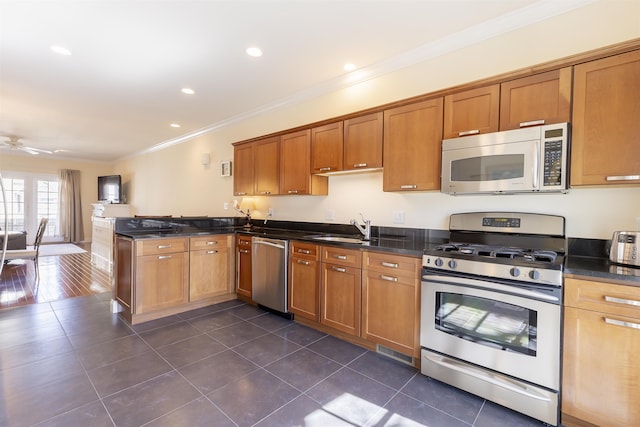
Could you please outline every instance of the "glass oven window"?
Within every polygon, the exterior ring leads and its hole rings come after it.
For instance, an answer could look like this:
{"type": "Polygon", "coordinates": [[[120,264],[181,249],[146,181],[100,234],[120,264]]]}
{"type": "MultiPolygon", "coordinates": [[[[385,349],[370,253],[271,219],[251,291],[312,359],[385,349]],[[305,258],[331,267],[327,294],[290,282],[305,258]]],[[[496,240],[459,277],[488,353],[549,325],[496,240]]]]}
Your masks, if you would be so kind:
{"type": "Polygon", "coordinates": [[[438,330],[481,344],[500,349],[535,356],[537,349],[537,311],[495,300],[473,296],[444,292],[436,292],[436,306],[435,325],[438,330]]]}
{"type": "Polygon", "coordinates": [[[451,161],[451,182],[480,182],[522,178],[524,177],[524,168],[525,158],[524,154],[510,154],[508,155],[497,155],[473,157],[456,160],[451,161]]]}

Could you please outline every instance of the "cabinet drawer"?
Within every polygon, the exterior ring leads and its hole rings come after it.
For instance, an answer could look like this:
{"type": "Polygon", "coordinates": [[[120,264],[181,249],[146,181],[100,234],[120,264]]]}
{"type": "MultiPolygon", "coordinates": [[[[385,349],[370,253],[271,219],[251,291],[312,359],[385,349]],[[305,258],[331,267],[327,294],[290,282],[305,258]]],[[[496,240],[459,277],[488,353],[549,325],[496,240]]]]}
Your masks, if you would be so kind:
{"type": "Polygon", "coordinates": [[[291,256],[295,256],[299,258],[302,258],[314,260],[320,260],[320,255],[319,246],[314,244],[295,241],[290,242],[290,252],[291,256]]]}
{"type": "Polygon", "coordinates": [[[216,250],[220,251],[227,250],[228,248],[229,235],[213,235],[193,237],[190,238],[190,250],[216,250]]]}
{"type": "Polygon", "coordinates": [[[184,252],[188,251],[189,246],[188,242],[188,238],[169,238],[165,239],[153,239],[136,241],[136,256],[142,256],[160,254],[169,253],[184,252]]]}
{"type": "Polygon", "coordinates": [[[363,260],[363,269],[379,272],[394,277],[404,277],[414,279],[420,276],[421,260],[422,259],[403,256],[372,252],[365,252],[363,260]]]}
{"type": "Polygon", "coordinates": [[[570,278],[565,279],[565,305],[580,308],[618,315],[638,319],[640,319],[640,287],[620,285],[617,284],[570,278]]]}
{"type": "Polygon", "coordinates": [[[345,249],[338,247],[326,247],[322,246],[322,262],[341,265],[358,268],[359,269],[361,268],[362,254],[359,250],[345,249]]]}

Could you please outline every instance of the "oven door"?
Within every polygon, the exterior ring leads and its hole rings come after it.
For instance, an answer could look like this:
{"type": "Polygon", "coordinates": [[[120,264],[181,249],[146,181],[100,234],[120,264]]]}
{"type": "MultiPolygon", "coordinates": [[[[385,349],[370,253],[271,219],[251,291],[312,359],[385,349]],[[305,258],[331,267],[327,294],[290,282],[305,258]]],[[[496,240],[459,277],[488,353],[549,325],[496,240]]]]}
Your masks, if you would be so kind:
{"type": "Polygon", "coordinates": [[[435,274],[424,274],[422,284],[422,301],[420,341],[422,347],[554,390],[559,390],[560,372],[560,347],[561,307],[558,301],[548,303],[549,295],[541,294],[539,299],[535,299],[536,292],[500,283],[463,277],[435,274]],[[511,294],[521,292],[521,296],[511,294]]]}
{"type": "Polygon", "coordinates": [[[523,192],[539,190],[539,165],[540,139],[514,142],[495,143],[487,143],[482,141],[483,134],[477,136],[443,141],[442,156],[442,174],[441,191],[449,194],[513,192],[523,192]]]}

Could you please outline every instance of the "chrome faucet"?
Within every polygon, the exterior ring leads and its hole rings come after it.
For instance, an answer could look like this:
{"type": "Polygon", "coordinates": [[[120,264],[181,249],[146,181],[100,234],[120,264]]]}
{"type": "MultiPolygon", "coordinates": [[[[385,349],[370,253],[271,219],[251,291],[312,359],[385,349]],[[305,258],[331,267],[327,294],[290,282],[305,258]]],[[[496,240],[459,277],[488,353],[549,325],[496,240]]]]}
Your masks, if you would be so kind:
{"type": "Polygon", "coordinates": [[[371,234],[371,220],[366,220],[361,212],[360,214],[364,223],[364,226],[361,226],[361,225],[357,223],[355,219],[351,219],[350,224],[355,226],[360,232],[360,233],[364,235],[363,240],[367,241],[370,240],[371,234]]]}

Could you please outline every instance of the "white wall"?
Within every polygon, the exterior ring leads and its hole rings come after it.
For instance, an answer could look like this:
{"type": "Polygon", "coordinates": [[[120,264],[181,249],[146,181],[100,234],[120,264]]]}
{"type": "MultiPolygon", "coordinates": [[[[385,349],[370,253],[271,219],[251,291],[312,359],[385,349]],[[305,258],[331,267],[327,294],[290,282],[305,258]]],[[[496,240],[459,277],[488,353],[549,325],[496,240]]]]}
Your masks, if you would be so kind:
{"type": "MultiPolygon", "coordinates": [[[[123,175],[130,203],[135,213],[153,215],[204,215],[217,216],[234,215],[232,211],[223,211],[223,203],[233,199],[233,180],[229,177],[220,177],[218,162],[234,158],[231,143],[453,86],[640,37],[640,1],[600,1],[541,23],[503,35],[386,75],[294,105],[286,105],[279,109],[208,134],[182,144],[157,152],[136,156],[117,162],[115,172],[123,175]],[[202,153],[212,153],[211,167],[206,168],[199,164],[202,153]]],[[[610,238],[612,231],[639,227],[636,218],[640,216],[640,188],[573,189],[568,195],[467,196],[452,197],[435,192],[411,193],[383,193],[381,172],[357,175],[330,177],[328,196],[286,196],[255,199],[260,212],[255,217],[263,217],[268,207],[274,208],[274,219],[325,222],[326,210],[334,210],[336,223],[346,223],[360,212],[372,219],[374,225],[400,226],[446,229],[448,215],[454,212],[483,210],[528,211],[564,215],[567,219],[567,234],[572,237],[610,238]],[[404,211],[405,224],[393,224],[392,211],[404,211]]]]}

